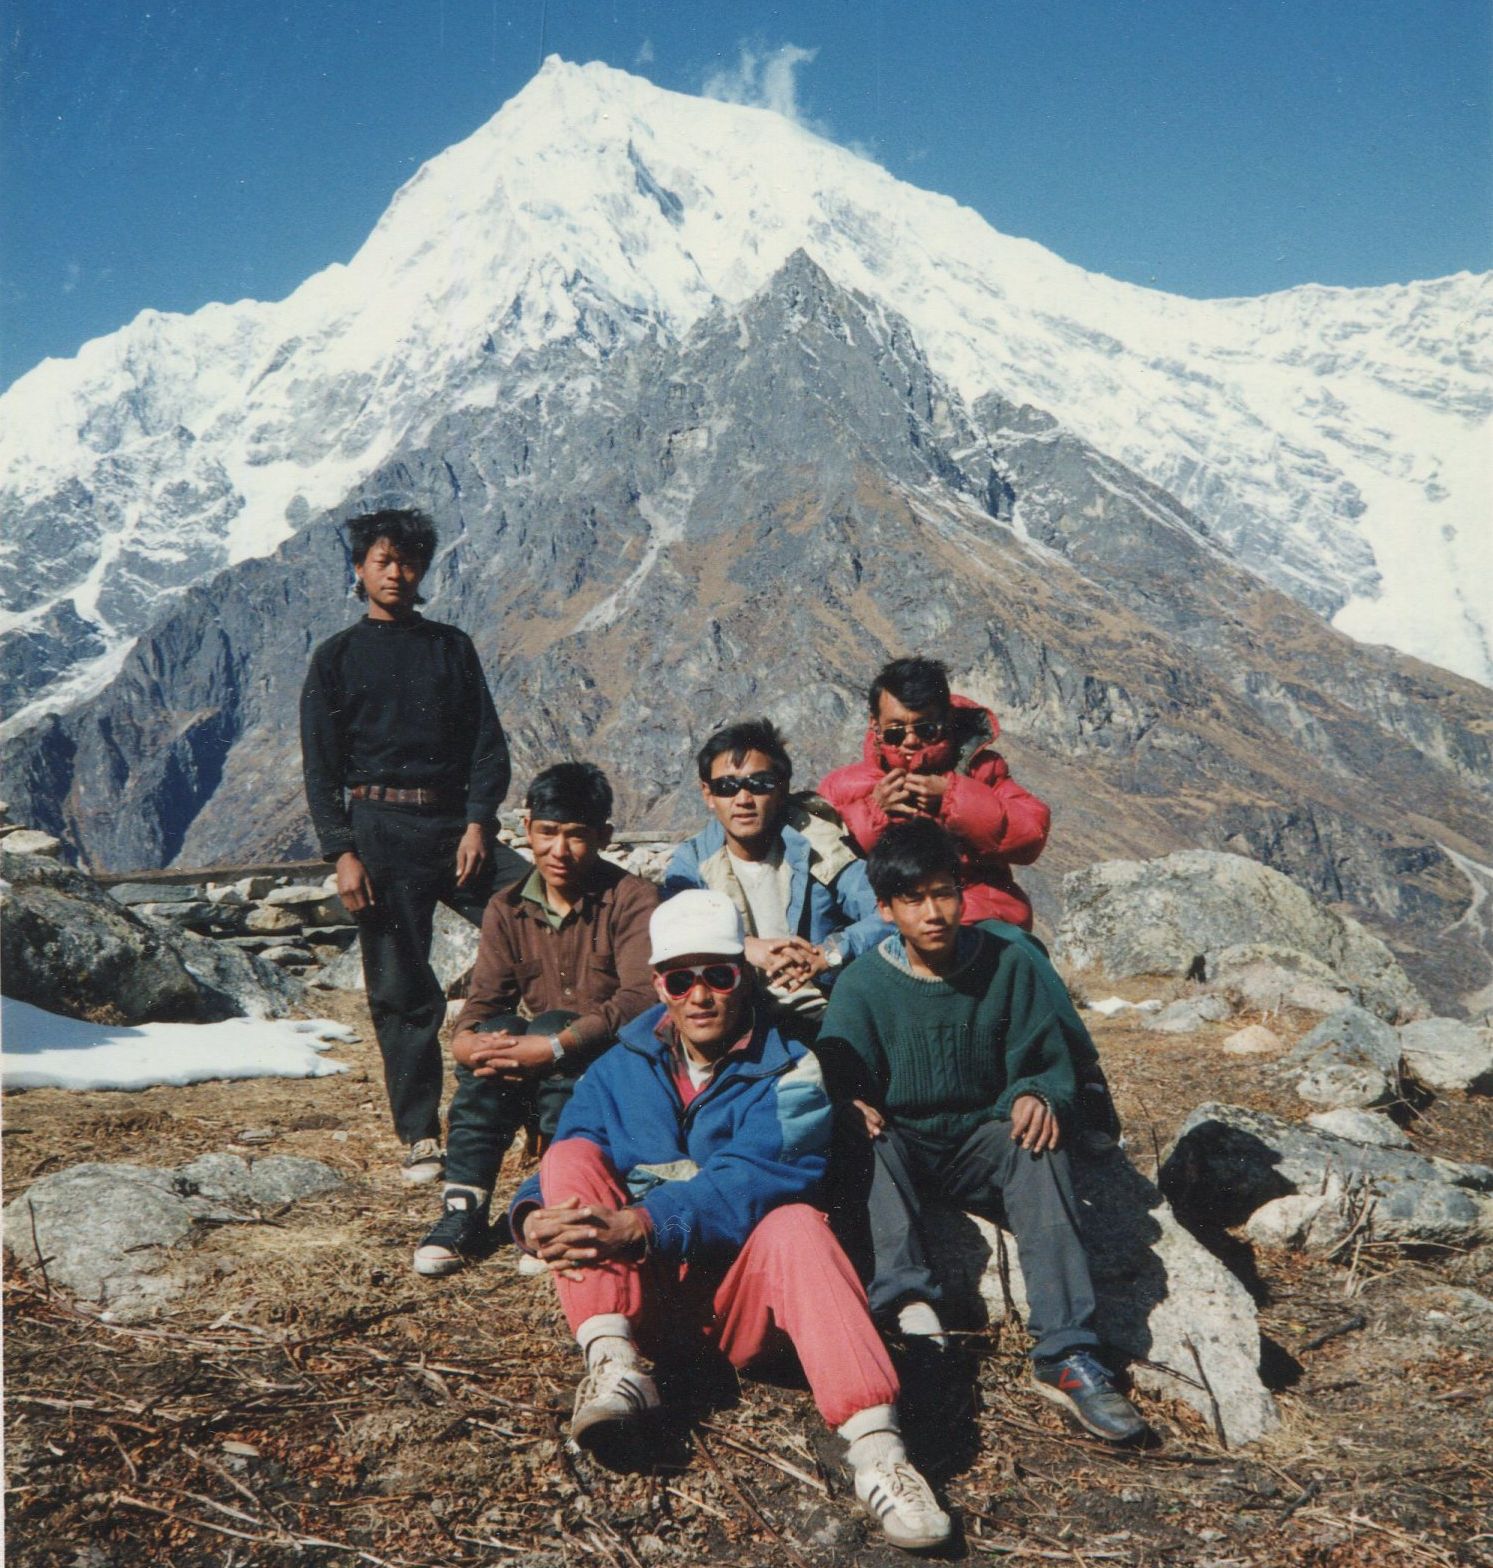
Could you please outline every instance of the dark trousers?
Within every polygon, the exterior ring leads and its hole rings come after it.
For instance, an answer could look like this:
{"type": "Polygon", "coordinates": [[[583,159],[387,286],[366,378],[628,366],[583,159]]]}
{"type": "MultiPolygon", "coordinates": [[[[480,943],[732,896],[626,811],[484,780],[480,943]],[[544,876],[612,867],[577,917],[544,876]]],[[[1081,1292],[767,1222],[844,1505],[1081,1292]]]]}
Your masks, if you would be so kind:
{"type": "Polygon", "coordinates": [[[442,902],[478,927],[491,894],[531,869],[528,862],[504,845],[495,843],[483,871],[460,888],[456,884],[456,851],[467,824],[462,816],[368,801],[352,801],[353,840],[373,886],[374,904],[359,917],[359,934],[368,1002],[383,1061],[386,1086],[397,1135],[405,1145],[440,1136],[439,1110],[445,1076],[438,1038],[445,1016],[445,994],[429,963],[435,906],[442,902]]]}
{"type": "MultiPolygon", "coordinates": [[[[456,1090],[448,1115],[446,1181],[491,1190],[504,1156],[517,1133],[532,1120],[545,1140],[552,1140],[561,1114],[585,1065],[561,1061],[551,1075],[514,1082],[493,1076],[481,1077],[459,1062],[455,1068],[456,1090]]],[[[558,1009],[527,1021],[514,1014],[487,1020],[475,1027],[475,1033],[509,1032],[515,1034],[555,1035],[579,1015],[558,1009]]]]}
{"type": "Polygon", "coordinates": [[[867,1292],[873,1314],[884,1318],[907,1300],[939,1301],[940,1292],[930,1268],[921,1217],[923,1199],[936,1196],[1008,1228],[1014,1236],[1029,1306],[1027,1327],[1034,1341],[1033,1358],[1047,1358],[1098,1345],[1093,1326],[1095,1298],[1082,1240],[1068,1157],[1063,1150],[1034,1155],[1012,1142],[1009,1122],[990,1120],[961,1140],[941,1141],[892,1127],[873,1141],[868,1214],[875,1273],[867,1292]]]}

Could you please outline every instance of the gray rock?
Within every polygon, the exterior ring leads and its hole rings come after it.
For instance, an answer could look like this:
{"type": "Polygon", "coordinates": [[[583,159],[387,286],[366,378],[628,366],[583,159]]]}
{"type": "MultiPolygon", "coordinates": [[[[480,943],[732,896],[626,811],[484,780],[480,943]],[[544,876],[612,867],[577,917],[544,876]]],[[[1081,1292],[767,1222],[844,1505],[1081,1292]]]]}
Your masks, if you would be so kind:
{"type": "Polygon", "coordinates": [[[1211,974],[1215,983],[1226,988],[1242,1005],[1273,1013],[1289,1008],[1308,1012],[1331,1013],[1352,1000],[1352,986],[1334,976],[1327,966],[1298,953],[1294,954],[1261,944],[1253,944],[1221,953],[1211,974]]]}
{"type": "Polygon", "coordinates": [[[244,901],[253,903],[262,900],[274,888],[275,879],[268,875],[258,875],[243,878],[232,884],[232,889],[243,897],[244,901]]]}
{"type": "Polygon", "coordinates": [[[254,1209],[275,1206],[339,1186],[343,1180],[332,1168],[310,1160],[275,1155],[249,1164],[234,1155],[205,1155],[174,1171],[127,1164],[83,1164],[43,1177],[4,1209],[4,1245],[24,1268],[38,1270],[37,1241],[49,1283],[131,1322],[173,1304],[181,1293],[203,1273],[187,1246],[199,1225],[252,1219],[254,1209]]]}
{"type": "Polygon", "coordinates": [[[181,932],[175,935],[175,951],[206,997],[210,1009],[215,998],[218,1017],[280,1018],[290,1016],[305,1001],[303,984],[273,963],[222,941],[181,932]]]}
{"type": "Polygon", "coordinates": [[[1360,1058],[1373,1063],[1387,1073],[1398,1072],[1401,1058],[1400,1038],[1396,1030],[1368,1011],[1358,1006],[1348,1006],[1325,1018],[1304,1036],[1293,1051],[1290,1060],[1308,1062],[1326,1047],[1339,1045],[1350,1047],[1360,1058]]]}
{"type": "Polygon", "coordinates": [[[215,914],[214,906],[206,900],[167,902],[141,902],[130,906],[133,912],[141,918],[159,920],[188,929],[207,926],[212,920],[215,914]]]}
{"type": "Polygon", "coordinates": [[[243,927],[246,932],[265,935],[277,935],[298,932],[302,926],[302,922],[296,913],[286,908],[261,905],[250,910],[243,920],[243,927]]]}
{"type": "Polygon", "coordinates": [[[1259,961],[1261,954],[1298,953],[1331,974],[1359,1003],[1393,1020],[1426,1012],[1426,1005],[1386,946],[1355,921],[1323,906],[1291,880],[1252,860],[1213,851],[1187,850],[1147,862],[1109,861],[1071,873],[1064,879],[1064,912],[1054,950],[1080,970],[1097,967],[1114,977],[1144,974],[1211,976],[1224,954],[1234,967],[1259,961]]]}
{"type": "Polygon", "coordinates": [[[1451,1018],[1436,1017],[1407,1024],[1398,1033],[1405,1069],[1422,1085],[1437,1092],[1458,1091],[1493,1093],[1493,1029],[1475,1027],[1451,1018]]]}
{"type": "Polygon", "coordinates": [[[322,903],[326,897],[326,890],[319,884],[291,884],[273,888],[263,895],[261,902],[271,907],[282,906],[313,905],[322,903]]]}
{"type": "Polygon", "coordinates": [[[201,897],[201,891],[194,886],[159,883],[126,883],[113,884],[107,890],[110,897],[127,906],[195,902],[201,897]]]}
{"type": "Polygon", "coordinates": [[[108,896],[86,874],[42,857],[13,855],[0,849],[0,872],[10,887],[0,896],[0,952],[7,995],[56,1013],[79,1017],[110,1007],[128,1024],[149,1020],[192,1020],[202,1016],[204,998],[181,958],[173,936],[139,919],[108,896]]]}
{"type": "MultiPolygon", "coordinates": [[[[1163,1196],[1117,1151],[1102,1159],[1074,1161],[1075,1184],[1098,1304],[1099,1335],[1118,1350],[1158,1365],[1131,1367],[1135,1382],[1152,1392],[1186,1401],[1212,1422],[1212,1402],[1198,1383],[1193,1347],[1201,1359],[1219,1405],[1229,1443],[1251,1443],[1279,1424],[1274,1401],[1259,1379],[1259,1332],[1254,1304],[1242,1284],[1179,1224],[1163,1196]]],[[[981,1219],[938,1208],[931,1210],[930,1237],[940,1277],[955,1304],[982,1303],[992,1320],[1006,1315],[1000,1275],[998,1228],[981,1219]]],[[[1013,1238],[1004,1237],[1014,1307],[1024,1315],[1027,1301],[1013,1238]]]]}
{"type": "Polygon", "coordinates": [[[1184,1216],[1211,1225],[1233,1226],[1249,1222],[1257,1239],[1278,1245],[1333,1246],[1357,1223],[1371,1239],[1456,1246],[1478,1245],[1493,1237],[1493,1169],[1421,1156],[1406,1150],[1358,1143],[1263,1113],[1211,1102],[1197,1108],[1184,1122],[1161,1167],[1160,1187],[1184,1216]]]}
{"type": "MultiPolygon", "coordinates": [[[[435,911],[431,958],[431,966],[448,997],[465,982],[475,961],[479,929],[441,904],[435,911]]],[[[361,991],[365,990],[360,948],[354,944],[339,958],[310,978],[310,984],[323,988],[361,991]]]]}
{"type": "Polygon", "coordinates": [[[279,966],[299,966],[311,964],[315,960],[312,951],[307,947],[293,944],[277,943],[265,948],[258,956],[261,962],[279,966]]]}
{"type": "Polygon", "coordinates": [[[1228,1018],[1232,1011],[1228,1002],[1218,995],[1205,994],[1197,997],[1181,999],[1170,1004],[1146,1020],[1145,1027],[1156,1032],[1177,1033],[1193,1033],[1210,1023],[1216,1023],[1228,1018]]]}
{"type": "Polygon", "coordinates": [[[1360,1109],[1340,1108],[1316,1112],[1307,1117],[1308,1124],[1333,1136],[1368,1145],[1399,1148],[1408,1148],[1412,1145],[1408,1134],[1387,1116],[1360,1109]]]}
{"type": "Polygon", "coordinates": [[[63,847],[61,840],[50,834],[39,830],[22,828],[5,836],[4,845],[9,853],[50,857],[58,855],[63,847]]]}
{"type": "Polygon", "coordinates": [[[1353,1059],[1340,1058],[1335,1053],[1352,1051],[1350,1046],[1330,1046],[1317,1056],[1296,1085],[1298,1095],[1311,1104],[1329,1109],[1367,1109],[1391,1104],[1398,1096],[1397,1081],[1372,1064],[1353,1059]]]}

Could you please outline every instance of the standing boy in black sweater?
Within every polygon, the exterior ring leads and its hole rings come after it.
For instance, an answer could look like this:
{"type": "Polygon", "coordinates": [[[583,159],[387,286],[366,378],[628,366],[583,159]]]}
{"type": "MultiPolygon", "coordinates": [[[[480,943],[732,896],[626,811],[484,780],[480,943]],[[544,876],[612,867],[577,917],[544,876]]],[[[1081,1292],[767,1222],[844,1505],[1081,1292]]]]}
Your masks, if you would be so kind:
{"type": "Polygon", "coordinates": [[[420,617],[418,587],[433,558],[437,537],[432,521],[417,510],[384,510],[353,518],[346,524],[359,598],[367,600],[367,616],[319,645],[312,656],[300,707],[305,786],[310,814],[323,856],[336,864],[339,895],[358,923],[369,1006],[381,1050],[396,1133],[406,1148],[402,1175],[411,1182],[433,1181],[443,1170],[439,1114],[444,1075],[438,1035],[445,1016],[445,995],[429,964],[434,909],[442,901],[477,926],[491,892],[529,869],[519,855],[491,842],[490,827],[511,778],[507,747],[475,649],[463,631],[420,617]]]}

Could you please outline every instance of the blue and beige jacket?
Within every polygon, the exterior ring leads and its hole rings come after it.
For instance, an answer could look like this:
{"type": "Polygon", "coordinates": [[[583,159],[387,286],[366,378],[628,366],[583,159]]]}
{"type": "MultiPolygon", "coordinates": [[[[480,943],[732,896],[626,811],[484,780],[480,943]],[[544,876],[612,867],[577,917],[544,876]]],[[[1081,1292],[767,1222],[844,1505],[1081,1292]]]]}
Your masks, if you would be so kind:
{"type": "MultiPolygon", "coordinates": [[[[816,797],[794,796],[790,801],[787,818],[781,830],[784,858],[790,874],[786,915],[789,932],[815,943],[837,949],[845,961],[871,949],[894,929],[877,913],[877,903],[866,876],[864,861],[858,857],[834,811],[816,797]]],[[[753,932],[749,905],[730,865],[724,830],[713,818],[701,832],[677,847],[666,869],[663,884],[664,900],[685,889],[706,888],[726,893],[741,913],[748,932],[753,932]]]]}
{"type": "MultiPolygon", "coordinates": [[[[730,1261],[765,1215],[782,1204],[812,1199],[827,1169],[832,1112],[815,1055],[768,1024],[758,1024],[747,1047],[726,1057],[710,1083],[685,1108],[673,1079],[671,1046],[656,1032],[666,1010],[658,1005],[623,1027],[617,1043],[586,1070],[562,1114],[555,1138],[589,1140],[604,1152],[651,1223],[651,1252],[666,1261],[730,1261]]],[[[542,1199],[536,1174],[522,1184],[509,1212],[512,1223],[542,1199]]]]}

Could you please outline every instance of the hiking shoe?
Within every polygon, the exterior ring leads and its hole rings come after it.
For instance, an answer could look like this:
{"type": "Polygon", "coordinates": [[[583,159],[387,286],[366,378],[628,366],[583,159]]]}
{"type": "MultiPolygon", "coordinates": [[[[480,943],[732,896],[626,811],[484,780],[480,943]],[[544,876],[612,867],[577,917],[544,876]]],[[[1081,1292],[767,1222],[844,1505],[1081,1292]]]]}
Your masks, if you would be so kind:
{"type": "Polygon", "coordinates": [[[437,1139],[428,1138],[417,1141],[409,1147],[402,1163],[401,1172],[403,1180],[410,1183],[427,1183],[438,1179],[443,1175],[445,1167],[445,1156],[437,1139]]]}
{"type": "Polygon", "coordinates": [[[605,1448],[615,1448],[619,1440],[626,1441],[629,1433],[644,1415],[659,1408],[660,1400],[655,1380],[638,1364],[602,1357],[586,1374],[577,1391],[570,1430],[571,1438],[582,1448],[592,1452],[605,1448]]]}
{"type": "Polygon", "coordinates": [[[487,1205],[475,1193],[457,1188],[444,1194],[442,1216],[420,1242],[413,1255],[413,1267],[418,1274],[429,1276],[443,1276],[459,1270],[471,1254],[479,1250],[488,1237],[487,1205]]]}
{"type": "Polygon", "coordinates": [[[856,1498],[892,1544],[907,1550],[926,1550],[945,1544],[953,1530],[951,1520],[939,1506],[927,1482],[908,1460],[883,1459],[853,1472],[856,1498]]]}
{"type": "Polygon", "coordinates": [[[1134,1407],[1115,1387],[1110,1372],[1093,1356],[1084,1350],[1065,1357],[1035,1362],[1033,1366],[1033,1384],[1042,1396],[1061,1408],[1089,1432],[1110,1442],[1121,1443],[1137,1439],[1146,1429],[1146,1424],[1134,1407]]]}

